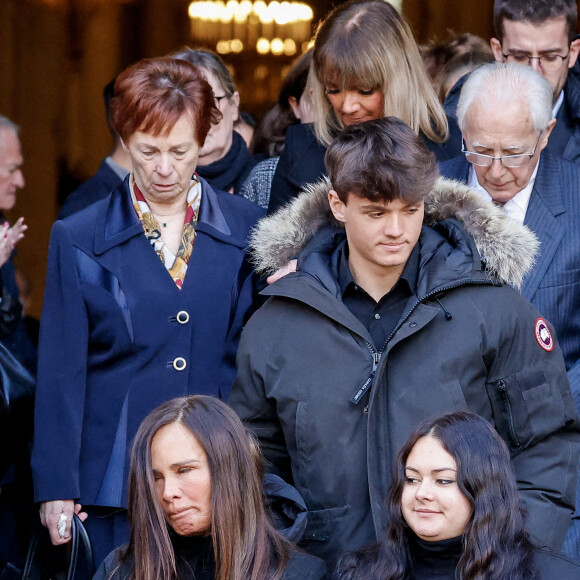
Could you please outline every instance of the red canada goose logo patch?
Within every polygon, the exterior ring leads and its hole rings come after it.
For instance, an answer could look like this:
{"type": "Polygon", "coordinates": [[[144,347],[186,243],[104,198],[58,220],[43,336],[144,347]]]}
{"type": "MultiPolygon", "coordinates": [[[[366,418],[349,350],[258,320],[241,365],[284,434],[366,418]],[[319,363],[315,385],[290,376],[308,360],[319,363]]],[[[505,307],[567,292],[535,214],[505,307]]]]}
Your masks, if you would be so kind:
{"type": "Polygon", "coordinates": [[[546,321],[541,318],[537,318],[535,326],[535,336],[537,341],[541,348],[549,352],[553,350],[554,344],[554,340],[551,334],[546,321]]]}

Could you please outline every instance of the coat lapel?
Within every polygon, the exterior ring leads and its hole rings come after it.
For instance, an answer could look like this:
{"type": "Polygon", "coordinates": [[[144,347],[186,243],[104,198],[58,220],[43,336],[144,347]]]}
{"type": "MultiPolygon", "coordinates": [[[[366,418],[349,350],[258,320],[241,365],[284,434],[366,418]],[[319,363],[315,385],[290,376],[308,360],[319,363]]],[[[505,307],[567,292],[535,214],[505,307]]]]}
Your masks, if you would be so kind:
{"type": "Polygon", "coordinates": [[[202,179],[202,198],[199,218],[196,227],[197,233],[204,233],[220,241],[240,248],[246,247],[246,240],[234,234],[229,226],[217,196],[213,189],[202,179]]]}
{"type": "MultiPolygon", "coordinates": [[[[137,235],[143,234],[143,228],[132,205],[128,184],[128,177],[124,182],[112,192],[108,203],[100,208],[99,216],[96,220],[97,226],[94,247],[95,254],[99,255],[137,235]]],[[[220,241],[242,248],[246,247],[246,240],[234,235],[229,227],[216,194],[205,181],[202,179],[202,198],[200,214],[196,229],[198,233],[203,232],[220,241]]]]}
{"type": "Polygon", "coordinates": [[[563,198],[561,179],[558,172],[558,166],[548,154],[544,154],[540,160],[540,164],[524,222],[537,236],[540,241],[540,251],[535,265],[528,275],[523,285],[522,293],[528,300],[532,299],[553,258],[555,253],[562,241],[565,228],[562,218],[566,211],[563,198]]]}
{"type": "Polygon", "coordinates": [[[549,151],[551,155],[563,157],[569,141],[573,134],[572,126],[572,122],[568,114],[568,110],[566,101],[565,99],[560,108],[557,117],[557,122],[553,130],[550,135],[548,145],[546,151],[549,151]]]}
{"type": "Polygon", "coordinates": [[[313,126],[309,124],[296,125],[295,135],[299,137],[300,148],[301,154],[296,157],[287,177],[290,183],[301,189],[305,183],[314,182],[321,178],[324,174],[324,158],[326,151],[326,147],[321,144],[315,136],[313,126]]]}
{"type": "Polygon", "coordinates": [[[114,189],[107,203],[101,206],[96,222],[96,227],[94,247],[95,254],[99,255],[137,235],[143,233],[143,229],[135,211],[132,205],[128,185],[128,176],[121,185],[114,189]]]}

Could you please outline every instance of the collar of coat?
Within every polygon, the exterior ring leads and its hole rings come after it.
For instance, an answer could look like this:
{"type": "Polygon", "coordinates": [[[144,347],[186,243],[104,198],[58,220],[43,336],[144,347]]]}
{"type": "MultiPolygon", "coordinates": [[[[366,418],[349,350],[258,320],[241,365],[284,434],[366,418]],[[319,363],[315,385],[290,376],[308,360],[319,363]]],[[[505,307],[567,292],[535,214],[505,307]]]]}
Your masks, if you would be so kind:
{"type": "MultiPolygon", "coordinates": [[[[101,254],[133,237],[144,234],[143,227],[133,207],[128,187],[129,175],[111,194],[110,198],[101,204],[98,217],[95,221],[96,227],[94,250],[95,254],[101,254]]],[[[246,240],[237,232],[232,231],[221,207],[216,193],[206,181],[200,178],[202,186],[202,198],[199,216],[196,226],[196,232],[203,232],[223,242],[242,248],[246,248],[246,240]]]]}
{"type": "MultiPolygon", "coordinates": [[[[488,273],[502,282],[509,284],[515,288],[520,289],[525,275],[533,266],[539,243],[534,233],[526,227],[510,219],[502,209],[487,201],[483,200],[472,190],[463,183],[440,177],[425,201],[425,225],[432,226],[446,219],[458,219],[473,238],[478,251],[488,273]]],[[[258,273],[267,274],[274,272],[298,256],[319,229],[328,224],[340,229],[344,226],[332,216],[328,202],[328,193],[332,186],[327,177],[315,183],[307,185],[296,198],[275,213],[261,220],[253,231],[250,240],[253,263],[258,273]]]]}

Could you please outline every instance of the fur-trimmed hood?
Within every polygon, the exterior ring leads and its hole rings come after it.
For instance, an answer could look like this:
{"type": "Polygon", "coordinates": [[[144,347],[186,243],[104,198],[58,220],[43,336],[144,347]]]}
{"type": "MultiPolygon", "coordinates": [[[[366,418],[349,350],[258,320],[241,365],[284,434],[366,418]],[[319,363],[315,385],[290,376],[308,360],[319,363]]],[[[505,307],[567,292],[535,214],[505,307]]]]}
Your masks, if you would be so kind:
{"type": "MultiPolygon", "coordinates": [[[[540,242],[529,228],[510,219],[502,209],[480,198],[477,193],[461,182],[440,177],[425,201],[425,225],[431,225],[452,217],[459,220],[474,239],[477,248],[488,272],[503,282],[520,289],[525,275],[533,266],[540,242]]],[[[299,196],[275,213],[261,220],[251,234],[250,244],[253,263],[260,274],[270,274],[284,266],[301,252],[316,232],[323,226],[332,224],[339,228],[344,226],[333,217],[328,202],[328,193],[332,186],[327,177],[313,184],[308,184],[299,196]]]]}

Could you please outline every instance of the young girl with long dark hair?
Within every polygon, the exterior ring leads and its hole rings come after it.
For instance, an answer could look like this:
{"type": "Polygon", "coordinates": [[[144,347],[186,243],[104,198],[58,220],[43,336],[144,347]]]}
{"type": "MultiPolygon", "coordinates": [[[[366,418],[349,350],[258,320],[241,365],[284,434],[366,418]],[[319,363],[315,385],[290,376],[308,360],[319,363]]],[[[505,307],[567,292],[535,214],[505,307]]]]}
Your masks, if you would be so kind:
{"type": "Polygon", "coordinates": [[[488,422],[476,414],[459,411],[420,424],[410,436],[398,454],[395,462],[394,479],[387,499],[388,525],[383,540],[372,546],[345,556],[338,562],[336,580],[530,580],[580,579],[580,563],[548,551],[535,548],[524,527],[525,519],[508,450],[504,442],[488,422]]]}

